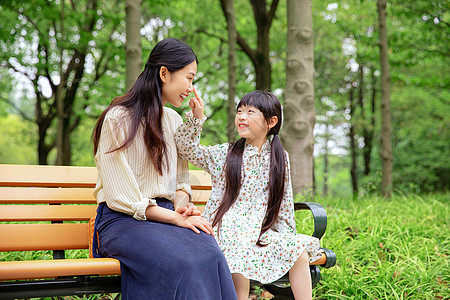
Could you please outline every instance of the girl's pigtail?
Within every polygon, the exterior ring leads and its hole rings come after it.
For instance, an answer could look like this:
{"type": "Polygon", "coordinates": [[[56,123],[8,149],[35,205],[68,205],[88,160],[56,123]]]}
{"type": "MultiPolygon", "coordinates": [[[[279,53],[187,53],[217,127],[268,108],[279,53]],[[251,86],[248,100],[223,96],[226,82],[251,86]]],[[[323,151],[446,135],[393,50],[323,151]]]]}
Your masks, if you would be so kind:
{"type": "MultiPolygon", "coordinates": [[[[260,238],[269,229],[274,225],[278,217],[281,205],[284,195],[286,170],[285,166],[286,162],[285,152],[278,134],[274,134],[271,144],[270,169],[269,178],[269,192],[268,207],[265,219],[261,229],[260,238]]],[[[257,245],[262,247],[267,245],[266,244],[262,244],[260,239],[258,239],[257,245]]]]}
{"type": "Polygon", "coordinates": [[[241,175],[243,153],[245,148],[245,143],[246,139],[242,138],[230,145],[228,154],[225,163],[224,167],[225,175],[225,187],[224,196],[216,212],[216,214],[212,223],[213,227],[218,224],[220,225],[223,216],[230,208],[236,200],[239,194],[242,183],[242,173],[241,175]]]}

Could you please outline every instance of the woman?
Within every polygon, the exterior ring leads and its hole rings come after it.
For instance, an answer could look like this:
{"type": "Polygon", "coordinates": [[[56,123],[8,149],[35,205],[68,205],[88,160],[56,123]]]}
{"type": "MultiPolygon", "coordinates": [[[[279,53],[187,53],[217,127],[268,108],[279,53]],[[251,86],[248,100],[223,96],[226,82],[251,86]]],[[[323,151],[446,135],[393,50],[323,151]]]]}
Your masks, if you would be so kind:
{"type": "Polygon", "coordinates": [[[173,110],[164,106],[167,102],[178,107],[193,89],[192,82],[196,74],[198,61],[192,49],[185,43],[176,39],[166,39],[159,42],[152,51],[143,71],[127,94],[116,98],[99,118],[93,132],[94,151],[98,172],[98,179],[94,194],[99,205],[95,228],[98,235],[98,245],[94,245],[94,256],[112,257],[120,260],[122,279],[122,299],[237,299],[228,266],[212,234],[212,227],[189,200],[191,196],[187,162],[178,157],[173,135],[183,119],[173,110]]]}

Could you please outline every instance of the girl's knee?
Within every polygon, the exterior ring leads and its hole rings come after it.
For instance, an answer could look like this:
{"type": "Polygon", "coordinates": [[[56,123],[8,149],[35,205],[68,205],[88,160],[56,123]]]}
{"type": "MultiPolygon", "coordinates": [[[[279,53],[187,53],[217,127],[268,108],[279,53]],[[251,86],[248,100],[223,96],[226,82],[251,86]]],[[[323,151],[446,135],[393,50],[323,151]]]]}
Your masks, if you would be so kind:
{"type": "Polygon", "coordinates": [[[308,254],[305,250],[298,258],[296,262],[294,264],[291,270],[291,271],[294,270],[303,269],[301,268],[308,267],[309,265],[309,258],[308,254]]]}

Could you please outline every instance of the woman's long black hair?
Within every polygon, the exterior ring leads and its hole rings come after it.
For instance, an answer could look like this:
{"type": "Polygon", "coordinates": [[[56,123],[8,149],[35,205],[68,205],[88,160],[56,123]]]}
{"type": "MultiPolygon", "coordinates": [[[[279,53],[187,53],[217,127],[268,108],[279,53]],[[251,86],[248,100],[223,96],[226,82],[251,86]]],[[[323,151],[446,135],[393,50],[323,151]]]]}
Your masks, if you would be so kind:
{"type": "MultiPolygon", "coordinates": [[[[262,225],[260,236],[273,226],[277,219],[281,205],[284,196],[286,171],[285,167],[286,163],[285,151],[278,135],[282,122],[282,108],[280,102],[274,94],[257,90],[249,93],[244,96],[238,104],[237,109],[244,106],[253,106],[261,111],[267,123],[274,116],[278,117],[278,122],[268,133],[268,135],[274,135],[271,144],[269,183],[268,187],[269,193],[267,213],[262,225]]],[[[214,226],[220,223],[223,216],[235,202],[239,194],[242,183],[242,160],[246,139],[242,138],[230,145],[225,164],[225,187],[224,196],[218,208],[212,224],[214,226]]],[[[258,239],[257,245],[262,246],[261,241],[258,239]]]]}
{"type": "Polygon", "coordinates": [[[144,121],[144,140],[152,162],[158,173],[162,175],[163,170],[167,165],[167,148],[162,129],[162,118],[163,108],[161,96],[161,92],[162,82],[160,76],[160,69],[163,65],[171,72],[179,70],[195,61],[198,63],[198,59],[190,46],[180,40],[172,38],[168,38],[161,41],[153,48],[142,72],[137,79],[130,91],[122,96],[116,97],[105,111],[100,116],[94,128],[92,136],[94,147],[94,154],[96,154],[100,138],[102,126],[107,112],[114,107],[118,106],[122,106],[128,109],[131,113],[131,125],[126,140],[117,148],[110,151],[111,152],[125,148],[130,145],[136,135],[139,125],[144,121]]]}

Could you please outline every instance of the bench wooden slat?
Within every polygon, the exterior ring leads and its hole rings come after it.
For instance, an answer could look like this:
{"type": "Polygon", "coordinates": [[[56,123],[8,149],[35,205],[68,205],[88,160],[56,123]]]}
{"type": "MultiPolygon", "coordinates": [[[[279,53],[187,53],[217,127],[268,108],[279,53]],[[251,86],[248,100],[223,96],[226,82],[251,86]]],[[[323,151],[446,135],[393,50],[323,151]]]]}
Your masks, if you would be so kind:
{"type": "Polygon", "coordinates": [[[2,187],[0,190],[0,204],[11,204],[46,203],[65,203],[70,204],[74,203],[85,204],[95,204],[96,200],[93,195],[93,188],[47,188],[35,187],[31,188],[27,187],[2,187]]]}
{"type": "Polygon", "coordinates": [[[97,179],[97,171],[95,167],[58,166],[56,169],[55,166],[17,165],[4,165],[0,165],[2,172],[0,172],[0,186],[12,186],[43,187],[94,187],[97,179]]]}
{"type": "Polygon", "coordinates": [[[0,222],[27,221],[89,221],[90,218],[95,215],[97,205],[5,205],[0,210],[0,222]]]}
{"type": "MultiPolygon", "coordinates": [[[[56,166],[26,165],[14,165],[0,164],[1,171],[0,174],[0,186],[35,187],[95,187],[97,179],[97,169],[94,167],[56,166]]],[[[207,172],[200,170],[190,170],[190,182],[193,189],[207,190],[211,188],[211,181],[210,176],[207,172]]]]}
{"type": "Polygon", "coordinates": [[[211,191],[209,190],[192,190],[192,202],[196,205],[206,205],[207,202],[211,194],[211,191]]]}
{"type": "Polygon", "coordinates": [[[322,265],[326,263],[327,259],[326,255],[323,253],[321,257],[322,258],[320,258],[317,260],[309,264],[312,265],[322,265]]]}
{"type": "Polygon", "coordinates": [[[49,278],[64,276],[91,275],[120,275],[120,264],[118,260],[111,258],[96,258],[94,259],[76,259],[29,261],[22,261],[0,262],[0,281],[9,280],[17,280],[49,278]]]}
{"type": "MultiPolygon", "coordinates": [[[[120,275],[120,264],[118,260],[111,258],[96,258],[94,259],[75,259],[53,260],[31,261],[14,261],[0,262],[0,281],[13,280],[40,279],[64,276],[99,275],[120,275]]],[[[326,258],[324,254],[321,259],[313,263],[314,265],[326,263],[326,258]]]]}
{"type": "MultiPolygon", "coordinates": [[[[96,200],[93,195],[93,188],[36,188],[14,187],[2,187],[0,190],[0,204],[52,204],[56,203],[67,204],[96,204],[96,200]]],[[[193,189],[192,192],[193,193],[192,198],[193,202],[197,205],[205,205],[210,196],[211,192],[210,190],[197,190],[193,189]]]]}
{"type": "Polygon", "coordinates": [[[192,189],[195,190],[211,190],[211,179],[210,174],[202,170],[190,170],[189,172],[190,178],[189,176],[189,181],[192,189]]]}
{"type": "Polygon", "coordinates": [[[0,251],[23,251],[46,250],[86,249],[88,248],[88,223],[72,223],[68,224],[0,224],[0,251]]]}

